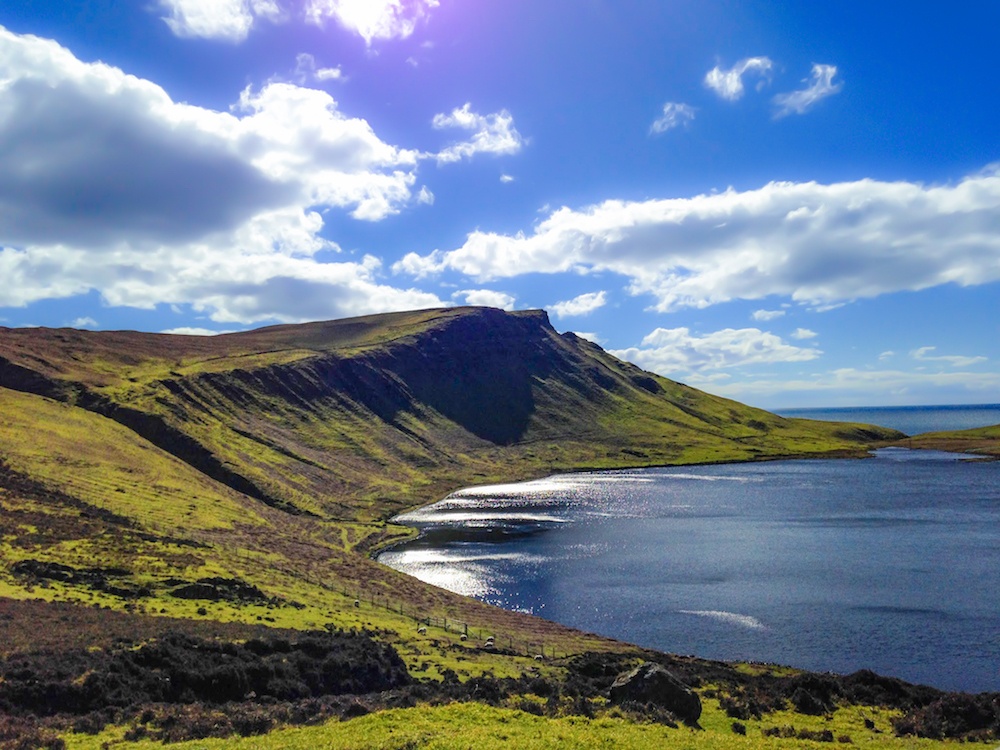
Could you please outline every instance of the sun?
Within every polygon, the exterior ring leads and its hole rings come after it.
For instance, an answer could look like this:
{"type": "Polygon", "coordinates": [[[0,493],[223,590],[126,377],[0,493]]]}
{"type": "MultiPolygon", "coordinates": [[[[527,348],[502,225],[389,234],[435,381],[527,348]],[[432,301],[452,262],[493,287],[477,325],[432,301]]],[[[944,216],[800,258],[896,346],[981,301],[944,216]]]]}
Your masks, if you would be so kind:
{"type": "Polygon", "coordinates": [[[369,46],[374,40],[398,38],[406,38],[412,34],[418,22],[427,16],[428,12],[439,5],[439,0],[312,0],[309,6],[308,13],[312,20],[320,22],[328,18],[333,18],[343,27],[359,34],[369,46]]]}

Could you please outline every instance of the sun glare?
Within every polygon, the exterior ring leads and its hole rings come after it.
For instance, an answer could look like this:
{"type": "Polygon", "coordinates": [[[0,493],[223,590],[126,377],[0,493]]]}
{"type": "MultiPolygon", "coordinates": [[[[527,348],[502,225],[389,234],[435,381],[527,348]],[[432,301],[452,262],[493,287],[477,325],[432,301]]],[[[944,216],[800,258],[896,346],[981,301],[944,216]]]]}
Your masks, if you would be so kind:
{"type": "Polygon", "coordinates": [[[404,38],[412,34],[418,21],[426,15],[429,10],[438,6],[438,0],[313,0],[308,13],[313,20],[320,21],[332,17],[344,27],[357,33],[369,44],[376,39],[404,38]]]}

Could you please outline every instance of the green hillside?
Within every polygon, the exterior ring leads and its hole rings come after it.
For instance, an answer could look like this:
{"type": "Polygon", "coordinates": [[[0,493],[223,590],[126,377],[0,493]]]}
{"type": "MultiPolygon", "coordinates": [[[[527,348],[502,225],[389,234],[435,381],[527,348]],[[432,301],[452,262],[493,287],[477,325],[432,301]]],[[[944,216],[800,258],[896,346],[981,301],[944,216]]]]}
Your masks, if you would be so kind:
{"type": "MultiPolygon", "coordinates": [[[[179,629],[211,642],[246,639],[249,626],[285,633],[363,631],[400,656],[411,679],[428,681],[407,702],[469,700],[471,680],[548,680],[547,716],[603,714],[603,703],[585,690],[574,699],[561,686],[582,654],[608,654],[620,666],[642,656],[631,647],[518,613],[502,611],[410,579],[371,560],[371,551],[413,533],[387,522],[393,515],[471,484],[518,480],[573,469],[753,460],[790,456],[862,455],[871,445],[904,437],[877,427],[784,419],[642,371],[574,335],[556,333],[542,311],[511,313],[481,308],[455,308],[272,328],[211,338],[45,329],[0,329],[0,644],[0,655],[12,661],[34,651],[40,635],[31,623],[43,618],[59,636],[47,640],[46,658],[89,644],[78,656],[58,657],[83,665],[52,682],[58,695],[104,668],[92,659],[118,659],[179,629]],[[120,654],[115,648],[131,632],[132,645],[120,654]],[[498,646],[483,647],[491,634],[498,646]]],[[[684,667],[718,701],[748,688],[745,674],[729,666],[708,681],[695,659],[684,667]]],[[[502,710],[546,698],[541,686],[520,682],[492,703],[502,710]]],[[[11,733],[64,731],[67,725],[30,713],[11,733]]],[[[871,708],[887,722],[920,704],[913,696],[871,708]]],[[[123,733],[136,717],[120,706],[95,724],[123,733]]],[[[290,710],[257,728],[299,723],[290,710]]],[[[0,674],[0,718],[12,681],[0,674]]],[[[393,707],[392,699],[370,699],[372,710],[393,707]]],[[[453,720],[446,713],[421,715],[425,721],[453,720]]],[[[48,675],[49,661],[30,667],[48,675]]]]}
{"type": "Polygon", "coordinates": [[[639,370],[572,334],[558,335],[542,312],[505,313],[480,307],[385,315],[206,338],[72,331],[0,331],[0,386],[46,396],[113,419],[202,472],[273,507],[327,519],[365,521],[382,519],[467,483],[527,477],[564,469],[726,461],[857,450],[869,442],[893,436],[885,430],[786,419],[707,394],[639,370]]]}
{"type": "Polygon", "coordinates": [[[912,437],[896,444],[914,448],[933,449],[980,455],[984,457],[1000,457],[1000,424],[989,427],[975,428],[966,430],[923,433],[912,437]]]}

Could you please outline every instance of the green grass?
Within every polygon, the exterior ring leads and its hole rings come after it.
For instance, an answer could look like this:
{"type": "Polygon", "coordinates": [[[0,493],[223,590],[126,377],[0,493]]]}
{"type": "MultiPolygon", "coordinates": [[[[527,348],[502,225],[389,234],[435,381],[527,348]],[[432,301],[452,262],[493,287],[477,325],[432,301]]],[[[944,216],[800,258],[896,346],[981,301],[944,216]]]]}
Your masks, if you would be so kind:
{"type": "MultiPolygon", "coordinates": [[[[464,308],[398,314],[269,329],[211,339],[51,330],[0,331],[0,356],[38,375],[41,389],[62,401],[0,387],[0,462],[51,492],[0,485],[0,597],[72,602],[154,615],[314,630],[328,625],[369,630],[396,647],[415,676],[437,679],[451,669],[463,679],[480,675],[519,676],[537,668],[532,654],[622,650],[625,646],[538,619],[497,609],[415,581],[370,560],[371,551],[413,533],[385,522],[394,514],[437,499],[462,486],[530,479],[561,471],[756,460],[786,456],[861,455],[876,441],[899,437],[891,431],[782,418],[645,373],[578,338],[556,334],[538,313],[505,314],[464,308]],[[253,484],[270,505],[222,485],[173,455],[173,437],[150,434],[156,445],[98,411],[113,415],[120,406],[143,413],[196,443],[212,460],[253,484]],[[16,579],[8,569],[20,560],[126,569],[129,584],[150,586],[152,594],[134,601],[76,584],[16,579]],[[169,579],[192,581],[207,577],[237,578],[282,601],[277,606],[184,600],[170,596],[169,579]],[[491,653],[477,647],[486,633],[517,644],[517,657],[491,653]],[[100,525],[83,507],[119,515],[126,525],[100,525]],[[416,632],[419,619],[452,622],[451,631],[432,624],[426,636],[416,632]],[[474,637],[460,642],[455,623],[467,623],[474,637]],[[306,514],[294,516],[272,506],[293,507],[306,514]]],[[[490,746],[500,725],[513,746],[546,747],[608,739],[622,748],[663,742],[680,747],[784,747],[790,740],[764,740],[751,722],[748,737],[738,737],[709,709],[703,733],[641,725],[623,718],[544,720],[526,713],[468,705],[392,712],[230,744],[201,744],[197,747],[402,747],[433,737],[431,747],[490,746]]],[[[100,746],[81,736],[70,747],[100,746]]]]}
{"type": "MultiPolygon", "coordinates": [[[[383,711],[347,721],[334,721],[321,726],[278,730],[264,736],[218,740],[200,740],[169,745],[178,750],[313,750],[318,747],[327,750],[406,750],[414,747],[429,750],[467,750],[471,748],[522,748],[526,750],[547,750],[551,748],[606,748],[645,750],[652,747],[716,750],[759,750],[795,747],[834,747],[831,743],[763,736],[762,729],[777,726],[792,726],[795,730],[832,731],[835,737],[850,737],[852,747],[910,750],[955,747],[955,743],[893,737],[889,725],[890,715],[876,711],[840,710],[831,719],[777,714],[760,721],[746,721],[747,736],[733,734],[731,720],[709,702],[701,722],[703,729],[634,722],[613,708],[606,716],[590,719],[582,717],[546,718],[512,708],[496,708],[475,703],[383,711]],[[865,729],[864,718],[874,720],[876,731],[865,729]]],[[[94,737],[75,735],[66,737],[68,750],[96,750],[123,737],[125,729],[117,728],[94,737]]],[[[139,741],[127,745],[137,750],[165,747],[159,743],[139,741]]]]}
{"type": "Polygon", "coordinates": [[[1000,425],[970,429],[969,430],[934,432],[921,434],[896,443],[897,446],[921,449],[933,449],[973,454],[989,457],[995,457],[1000,458],[1000,425]]]}

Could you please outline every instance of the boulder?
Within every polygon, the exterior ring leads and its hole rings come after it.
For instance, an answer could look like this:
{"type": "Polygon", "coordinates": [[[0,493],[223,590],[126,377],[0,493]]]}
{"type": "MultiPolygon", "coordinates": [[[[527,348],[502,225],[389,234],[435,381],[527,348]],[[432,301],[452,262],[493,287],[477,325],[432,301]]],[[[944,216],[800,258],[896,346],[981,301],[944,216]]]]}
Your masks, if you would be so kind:
{"type": "Polygon", "coordinates": [[[610,698],[613,703],[631,702],[652,704],[666,709],[688,724],[696,724],[701,714],[702,708],[699,696],[658,663],[644,663],[636,668],[618,676],[610,689],[610,698]]]}

